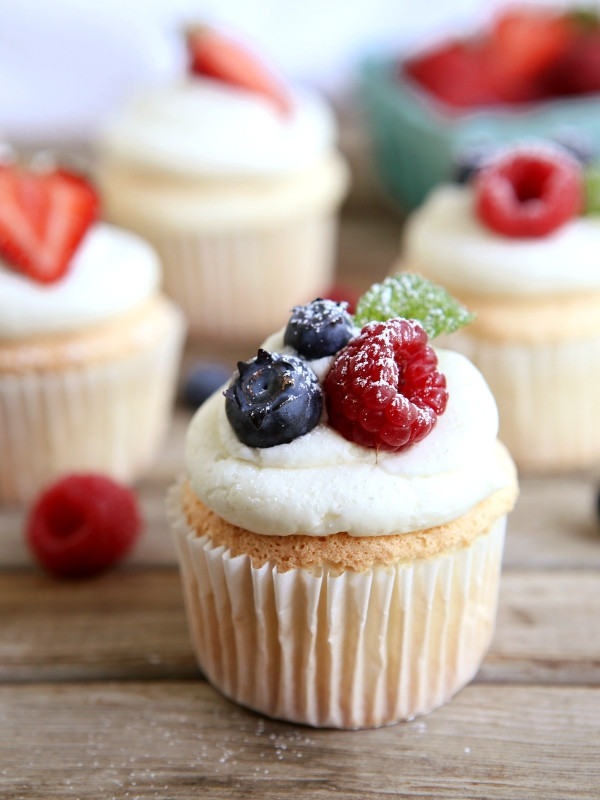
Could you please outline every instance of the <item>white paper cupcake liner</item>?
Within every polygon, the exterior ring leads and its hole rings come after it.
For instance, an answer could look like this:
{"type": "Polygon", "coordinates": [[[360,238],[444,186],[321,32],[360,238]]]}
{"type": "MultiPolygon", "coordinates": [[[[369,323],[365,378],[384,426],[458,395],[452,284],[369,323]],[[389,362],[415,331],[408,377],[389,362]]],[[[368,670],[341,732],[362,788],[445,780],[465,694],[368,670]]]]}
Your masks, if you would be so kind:
{"type": "Polygon", "coordinates": [[[600,426],[597,419],[600,406],[600,338],[542,345],[494,342],[462,332],[452,336],[449,346],[464,353],[482,372],[497,402],[500,420],[500,437],[521,470],[545,472],[555,470],[585,468],[600,464],[600,426]]]}
{"type": "Polygon", "coordinates": [[[187,232],[137,228],[137,232],[151,242],[160,255],[164,273],[164,289],[185,312],[192,337],[234,341],[245,340],[257,342],[284,324],[292,307],[323,294],[333,281],[337,221],[335,215],[320,215],[279,222],[276,226],[254,230],[187,232]]]}
{"type": "Polygon", "coordinates": [[[375,727],[413,718],[443,704],[475,675],[490,644],[495,622],[499,577],[506,518],[500,518],[467,547],[434,558],[390,567],[378,566],[363,574],[347,571],[295,569],[281,573],[268,564],[255,569],[246,555],[234,557],[223,547],[214,547],[209,538],[191,531],[181,511],[181,489],[177,486],[170,491],[168,506],[179,556],[191,637],[200,668],[215,687],[232,700],[268,716],[319,727],[354,728],[375,727]]]}
{"type": "Polygon", "coordinates": [[[170,417],[184,332],[181,316],[174,311],[170,326],[164,338],[135,352],[110,361],[60,370],[0,375],[0,501],[27,503],[51,481],[70,471],[92,471],[105,473],[125,482],[136,480],[151,464],[165,436],[170,417]]]}

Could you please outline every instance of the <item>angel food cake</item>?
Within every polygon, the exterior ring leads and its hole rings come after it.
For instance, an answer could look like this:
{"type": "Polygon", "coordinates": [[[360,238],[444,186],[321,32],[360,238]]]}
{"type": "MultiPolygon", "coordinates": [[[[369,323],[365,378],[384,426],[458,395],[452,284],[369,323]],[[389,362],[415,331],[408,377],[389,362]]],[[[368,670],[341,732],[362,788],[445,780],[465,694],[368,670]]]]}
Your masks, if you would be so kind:
{"type": "Polygon", "coordinates": [[[93,188],[80,177],[54,168],[41,172],[7,164],[0,166],[0,191],[4,200],[0,209],[0,453],[0,502],[28,502],[48,483],[66,472],[81,470],[100,471],[127,482],[139,477],[155,457],[169,419],[184,331],[182,315],[159,291],[160,271],[158,259],[150,246],[134,235],[98,221],[98,202],[93,188]]]}
{"type": "Polygon", "coordinates": [[[600,461],[600,430],[595,421],[600,403],[600,228],[596,215],[585,215],[584,170],[572,157],[547,143],[512,146],[500,152],[466,186],[446,185],[434,191],[420,210],[410,217],[405,228],[400,266],[441,283],[477,313],[476,321],[466,330],[453,335],[452,345],[466,354],[481,369],[499,405],[500,435],[521,469],[545,471],[588,467],[600,461]]]}
{"type": "Polygon", "coordinates": [[[98,177],[109,219],[144,236],[156,246],[165,267],[165,290],[178,301],[188,317],[191,334],[196,337],[257,341],[285,321],[281,311],[324,292],[332,280],[337,209],[345,193],[348,172],[336,148],[334,117],[325,103],[313,93],[288,87],[241,45],[206,27],[188,32],[189,72],[174,85],[158,86],[134,98],[107,127],[99,143],[98,177]]]}
{"type": "Polygon", "coordinates": [[[270,716],[317,726],[360,728],[388,724],[428,712],[445,702],[474,676],[488,648],[494,627],[499,573],[507,513],[516,501],[517,483],[512,459],[497,439],[497,410],[492,396],[480,373],[459,353],[432,349],[427,338],[464,322],[467,314],[442,291],[414,276],[397,278],[393,317],[388,319],[377,285],[362,300],[353,319],[342,304],[320,300],[296,307],[286,327],[266,340],[253,360],[240,364],[229,385],[212,396],[196,413],[188,430],[185,453],[186,476],[169,492],[169,511],[179,552],[190,629],[199,664],[210,681],[228,697],[270,716]]]}

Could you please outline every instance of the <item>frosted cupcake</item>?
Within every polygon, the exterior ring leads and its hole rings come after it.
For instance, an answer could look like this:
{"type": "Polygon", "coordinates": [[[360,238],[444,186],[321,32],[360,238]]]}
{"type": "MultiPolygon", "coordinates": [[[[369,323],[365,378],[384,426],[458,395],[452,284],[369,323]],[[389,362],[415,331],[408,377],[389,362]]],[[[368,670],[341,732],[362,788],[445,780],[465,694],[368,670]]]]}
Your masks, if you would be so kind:
{"type": "Polygon", "coordinates": [[[500,434],[520,468],[541,472],[588,467],[600,462],[600,430],[595,420],[600,403],[600,230],[596,216],[581,216],[584,202],[583,175],[580,165],[561,150],[544,144],[527,144],[503,150],[466,186],[446,185],[434,191],[420,210],[411,215],[405,228],[401,261],[393,267],[416,271],[442,284],[478,314],[473,326],[452,336],[451,345],[465,353],[483,373],[499,405],[500,434]]]}
{"type": "Polygon", "coordinates": [[[54,478],[71,471],[97,471],[125,481],[134,481],[150,466],[162,442],[169,419],[184,331],[182,314],[159,293],[159,261],[151,247],[133,234],[98,222],[95,190],[80,178],[56,169],[37,173],[12,165],[0,166],[0,369],[0,502],[27,502],[54,478]]]}
{"type": "Polygon", "coordinates": [[[509,455],[496,438],[498,412],[482,376],[460,353],[433,350],[421,323],[398,316],[417,314],[432,336],[463,315],[446,296],[416,280],[398,284],[393,319],[363,323],[382,316],[383,298],[371,293],[352,320],[342,305],[320,300],[297,308],[285,329],[267,339],[254,360],[241,364],[225,392],[216,392],[194,416],[187,435],[184,479],[170,491],[169,510],[178,548],[191,635],[200,666],[209,680],[231,699],[270,716],[315,726],[358,728],[384,725],[426,713],[444,703],[476,674],[490,643],[495,622],[498,582],[506,519],[517,494],[515,470],[509,455]]]}
{"type": "Polygon", "coordinates": [[[99,144],[98,177],[109,219],[142,235],[156,246],[165,267],[165,289],[186,312],[192,336],[206,338],[255,341],[282,324],[292,304],[322,295],[332,281],[337,211],[347,187],[347,170],[335,146],[335,125],[331,112],[319,96],[284,85],[241,46],[206,28],[197,28],[187,35],[190,57],[189,74],[174,85],[156,87],[135,98],[107,128],[99,144]]]}

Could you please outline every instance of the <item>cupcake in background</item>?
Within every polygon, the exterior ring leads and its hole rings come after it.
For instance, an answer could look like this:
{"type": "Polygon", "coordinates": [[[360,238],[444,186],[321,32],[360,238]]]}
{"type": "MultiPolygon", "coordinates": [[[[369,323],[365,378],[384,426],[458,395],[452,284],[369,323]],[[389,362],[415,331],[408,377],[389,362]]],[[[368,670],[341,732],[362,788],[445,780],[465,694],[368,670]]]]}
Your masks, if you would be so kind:
{"type": "Polygon", "coordinates": [[[269,716],[320,727],[361,728],[390,724],[428,712],[446,702],[476,674],[493,635],[506,517],[517,497],[516,473],[509,455],[497,438],[498,417],[494,400],[480,373],[459,353],[434,349],[427,340],[470,319],[444,291],[417,277],[395,281],[393,298],[387,287],[374,286],[360,302],[353,319],[342,304],[320,299],[295,308],[286,327],[267,338],[254,360],[240,362],[225,391],[216,391],[192,418],[186,438],[184,479],[169,491],[169,513],[178,550],[191,637],[203,673],[225,696],[269,716]]]}
{"type": "Polygon", "coordinates": [[[474,324],[453,335],[449,345],[465,353],[483,373],[497,401],[500,417],[500,435],[520,468],[534,473],[586,468],[600,463],[600,428],[596,422],[600,399],[600,223],[595,215],[586,213],[586,169],[564,149],[543,141],[507,145],[480,166],[465,185],[445,185],[432,191],[421,208],[409,216],[404,231],[401,258],[392,269],[415,271],[442,284],[477,314],[474,324]]]}
{"type": "Polygon", "coordinates": [[[286,85],[242,45],[205,26],[188,30],[189,71],[174,85],[157,86],[136,97],[107,126],[99,140],[97,175],[108,219],[146,237],[159,251],[165,272],[165,290],[184,308],[191,336],[209,340],[257,340],[280,325],[292,304],[323,294],[333,279],[337,210],[346,192],[348,171],[335,146],[335,119],[326,104],[315,94],[286,85]]]}
{"type": "Polygon", "coordinates": [[[0,164],[0,440],[0,502],[28,502],[53,479],[71,471],[96,471],[129,482],[139,478],[155,458],[168,426],[184,333],[184,322],[180,310],[160,293],[160,265],[154,250],[136,235],[98,221],[99,207],[96,190],[80,176],[54,167],[36,170],[12,163],[0,164]]]}

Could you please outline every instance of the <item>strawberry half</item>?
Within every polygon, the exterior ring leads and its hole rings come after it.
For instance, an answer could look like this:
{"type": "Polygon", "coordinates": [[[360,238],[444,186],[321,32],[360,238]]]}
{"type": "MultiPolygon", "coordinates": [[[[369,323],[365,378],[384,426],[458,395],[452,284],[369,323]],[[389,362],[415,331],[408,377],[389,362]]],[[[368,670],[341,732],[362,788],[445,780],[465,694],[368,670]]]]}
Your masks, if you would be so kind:
{"type": "Polygon", "coordinates": [[[186,35],[190,70],[192,74],[208,77],[254,93],[261,94],[274,104],[281,113],[288,114],[291,109],[291,100],[284,86],[256,56],[239,43],[206,26],[198,26],[188,29],[186,35]]]}
{"type": "Polygon", "coordinates": [[[80,176],[58,169],[38,173],[12,164],[0,166],[0,254],[11,266],[40,283],[51,283],[61,278],[67,271],[70,261],[88,228],[98,215],[98,198],[94,189],[80,176]]]}

